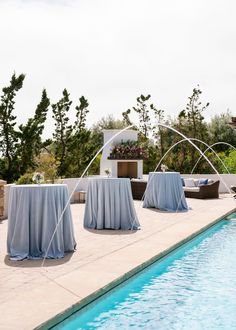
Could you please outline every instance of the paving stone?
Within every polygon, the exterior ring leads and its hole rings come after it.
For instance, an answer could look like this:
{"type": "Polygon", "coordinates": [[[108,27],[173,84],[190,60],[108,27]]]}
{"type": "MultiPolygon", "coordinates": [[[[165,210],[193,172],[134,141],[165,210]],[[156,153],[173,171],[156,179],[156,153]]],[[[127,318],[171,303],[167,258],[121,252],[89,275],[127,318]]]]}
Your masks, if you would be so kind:
{"type": "Polygon", "coordinates": [[[90,231],[83,228],[83,222],[84,204],[71,204],[76,239],[78,244],[75,252],[67,255],[62,260],[47,260],[42,268],[42,260],[29,260],[14,262],[9,260],[6,250],[7,220],[0,222],[0,313],[5,316],[0,318],[0,329],[9,330],[14,329],[31,330],[56,315],[61,313],[72,305],[100,290],[131,271],[167,249],[212,223],[219,218],[236,208],[236,200],[226,194],[217,200],[207,200],[187,199],[188,205],[192,208],[186,213],[167,213],[152,209],[143,209],[139,201],[135,201],[135,206],[141,226],[141,230],[135,231],[114,231],[110,230],[90,231]]]}

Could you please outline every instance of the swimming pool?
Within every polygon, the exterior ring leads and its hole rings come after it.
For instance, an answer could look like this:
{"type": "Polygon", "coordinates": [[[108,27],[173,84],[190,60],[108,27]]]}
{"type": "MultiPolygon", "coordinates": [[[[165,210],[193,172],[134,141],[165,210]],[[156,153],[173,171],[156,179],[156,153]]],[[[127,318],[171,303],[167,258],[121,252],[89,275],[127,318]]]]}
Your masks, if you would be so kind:
{"type": "Polygon", "coordinates": [[[161,260],[153,264],[138,274],[84,308],[52,329],[64,330],[85,329],[162,329],[174,330],[191,329],[195,330],[210,329],[236,329],[236,221],[223,220],[191,241],[185,244],[161,260]]]}

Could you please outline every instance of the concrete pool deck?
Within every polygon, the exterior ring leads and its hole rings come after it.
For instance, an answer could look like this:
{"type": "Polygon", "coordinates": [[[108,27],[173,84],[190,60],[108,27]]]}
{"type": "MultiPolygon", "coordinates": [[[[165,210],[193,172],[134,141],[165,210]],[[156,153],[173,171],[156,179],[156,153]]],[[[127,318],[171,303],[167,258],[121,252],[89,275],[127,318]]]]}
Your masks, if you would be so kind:
{"type": "Polygon", "coordinates": [[[37,328],[44,324],[43,329],[48,329],[52,323],[44,323],[67,310],[68,314],[77,308],[78,303],[84,304],[137,271],[156,259],[184,240],[200,231],[225,215],[236,209],[236,200],[226,195],[222,195],[216,200],[207,200],[187,199],[188,205],[191,209],[187,212],[181,213],[166,213],[153,209],[142,209],[140,201],[135,201],[135,207],[142,229],[137,231],[87,230],[83,228],[83,220],[84,204],[72,204],[71,207],[77,244],[77,251],[59,260],[47,260],[42,268],[42,260],[10,261],[6,251],[7,220],[0,222],[0,330],[11,330],[15,329],[30,330],[37,328]]]}

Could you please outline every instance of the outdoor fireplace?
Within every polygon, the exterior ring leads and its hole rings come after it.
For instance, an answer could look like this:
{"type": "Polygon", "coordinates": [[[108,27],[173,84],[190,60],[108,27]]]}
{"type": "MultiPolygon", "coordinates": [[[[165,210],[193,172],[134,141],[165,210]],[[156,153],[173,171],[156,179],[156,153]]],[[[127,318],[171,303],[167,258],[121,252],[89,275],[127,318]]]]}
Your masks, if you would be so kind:
{"type": "Polygon", "coordinates": [[[117,177],[120,178],[137,178],[138,176],[138,162],[136,161],[118,161],[117,164],[117,177]]]}
{"type": "Polygon", "coordinates": [[[127,130],[119,134],[120,130],[103,130],[104,138],[104,143],[106,146],[103,151],[100,163],[100,175],[105,176],[108,169],[111,173],[111,177],[128,178],[143,178],[143,148],[138,146],[138,131],[132,130],[127,130]],[[120,144],[122,145],[115,151],[114,147],[120,144]],[[113,135],[116,137],[112,140],[113,135]],[[111,141],[107,143],[110,139],[111,141]]]}

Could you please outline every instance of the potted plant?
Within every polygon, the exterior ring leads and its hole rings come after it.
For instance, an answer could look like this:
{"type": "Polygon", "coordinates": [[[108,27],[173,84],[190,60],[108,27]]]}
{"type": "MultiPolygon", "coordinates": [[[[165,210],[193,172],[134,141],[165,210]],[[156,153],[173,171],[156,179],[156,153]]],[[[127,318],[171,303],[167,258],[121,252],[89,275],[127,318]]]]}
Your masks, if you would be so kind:
{"type": "Polygon", "coordinates": [[[105,169],[105,174],[108,176],[106,177],[110,177],[111,173],[111,169],[110,168],[106,168],[108,169],[105,169]]]}

